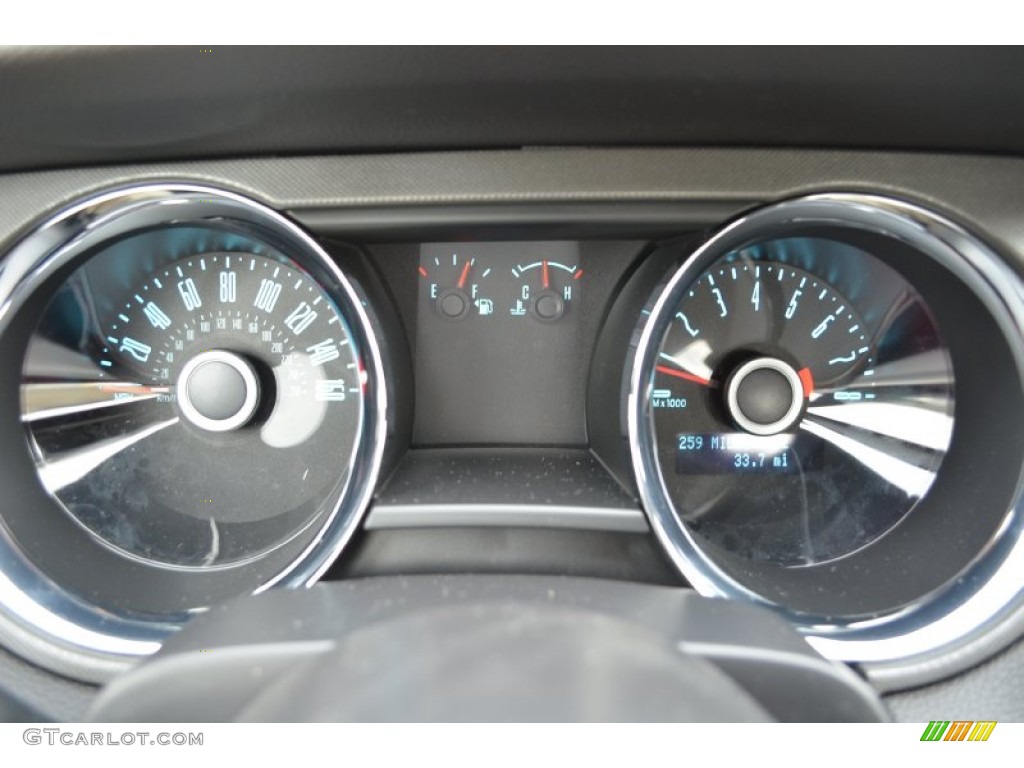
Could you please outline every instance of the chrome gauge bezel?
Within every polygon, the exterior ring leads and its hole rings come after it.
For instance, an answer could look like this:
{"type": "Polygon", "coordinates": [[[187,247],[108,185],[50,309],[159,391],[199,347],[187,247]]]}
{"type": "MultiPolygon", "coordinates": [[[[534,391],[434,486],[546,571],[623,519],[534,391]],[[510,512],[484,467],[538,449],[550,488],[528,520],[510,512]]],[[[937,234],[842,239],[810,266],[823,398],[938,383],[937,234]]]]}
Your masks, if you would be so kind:
{"type": "MultiPolygon", "coordinates": [[[[240,194],[200,184],[167,182],[139,184],[98,193],[55,214],[21,237],[0,261],[0,338],[25,331],[18,315],[32,303],[46,302],[56,282],[105,244],[134,233],[163,226],[189,224],[219,227],[227,224],[275,246],[320,276],[347,321],[361,356],[365,378],[361,438],[348,467],[348,480],[336,505],[323,518],[316,531],[285,567],[246,575],[259,577],[241,591],[260,592],[274,586],[303,587],[311,585],[326,571],[359,527],[380,473],[387,429],[388,390],[381,348],[360,292],[320,245],[301,228],[266,205],[240,194]]],[[[69,677],[102,682],[159,648],[162,641],[202,608],[155,614],[113,611],[87,600],[38,567],[8,529],[0,509],[0,644],[40,665],[69,677]]],[[[20,376],[17,369],[3,375],[20,376]]]]}
{"type": "Polygon", "coordinates": [[[912,600],[868,616],[836,615],[795,610],[780,600],[763,596],[755,584],[744,583],[726,570],[677,516],[660,473],[646,401],[659,345],[682,293],[717,259],[767,233],[789,225],[839,226],[893,238],[923,253],[954,276],[981,301],[1010,348],[1016,388],[1024,379],[1024,294],[1020,279],[992,249],[951,221],[915,205],[882,196],[863,194],[820,194],[779,202],[744,215],[712,236],[677,269],[649,307],[650,313],[641,323],[628,381],[626,420],[630,452],[639,494],[652,527],[672,562],[695,589],[707,596],[744,600],[768,606],[788,619],[825,657],[863,664],[868,674],[883,687],[908,686],[929,681],[979,660],[980,646],[1007,626],[1019,627],[1024,609],[1024,530],[1020,461],[1011,503],[1001,514],[1001,521],[956,578],[912,600]]]}

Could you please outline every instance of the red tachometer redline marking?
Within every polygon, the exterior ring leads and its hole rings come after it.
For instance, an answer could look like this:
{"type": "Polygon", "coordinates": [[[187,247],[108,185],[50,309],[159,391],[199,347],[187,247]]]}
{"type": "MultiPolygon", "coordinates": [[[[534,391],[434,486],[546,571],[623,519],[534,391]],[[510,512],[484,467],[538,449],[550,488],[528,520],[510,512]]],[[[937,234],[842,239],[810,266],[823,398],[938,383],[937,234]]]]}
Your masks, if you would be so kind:
{"type": "Polygon", "coordinates": [[[664,366],[658,365],[655,370],[662,373],[706,386],[713,386],[712,381],[684,371],[671,368],[664,366]]]}
{"type": "Polygon", "coordinates": [[[808,399],[814,390],[814,383],[812,374],[809,368],[806,367],[797,372],[803,387],[804,397],[808,399]]]}
{"type": "Polygon", "coordinates": [[[542,285],[544,289],[548,289],[550,284],[549,279],[549,274],[548,261],[543,259],[542,264],[542,285]]]}
{"type": "Polygon", "coordinates": [[[471,262],[467,261],[464,266],[459,279],[457,286],[460,289],[464,287],[467,278],[471,267],[471,262]]]}
{"type": "Polygon", "coordinates": [[[576,280],[580,278],[583,274],[583,269],[578,269],[573,276],[573,279],[576,280]]]}
{"type": "Polygon", "coordinates": [[[418,270],[421,276],[426,277],[428,276],[427,270],[422,266],[421,265],[418,269],[418,270]]]}

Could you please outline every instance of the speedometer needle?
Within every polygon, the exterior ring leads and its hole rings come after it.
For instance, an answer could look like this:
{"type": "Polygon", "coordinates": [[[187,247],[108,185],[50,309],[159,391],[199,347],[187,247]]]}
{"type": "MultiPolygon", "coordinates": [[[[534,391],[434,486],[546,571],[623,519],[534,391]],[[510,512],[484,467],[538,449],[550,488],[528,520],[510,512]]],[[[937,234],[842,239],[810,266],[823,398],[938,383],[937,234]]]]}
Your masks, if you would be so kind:
{"type": "Polygon", "coordinates": [[[114,393],[126,393],[143,395],[150,394],[167,394],[172,392],[173,388],[169,386],[152,386],[129,384],[99,384],[99,391],[114,393]]]}
{"type": "Polygon", "coordinates": [[[710,380],[681,370],[670,368],[666,366],[658,365],[655,371],[699,384],[708,387],[716,387],[717,383],[710,380]]]}

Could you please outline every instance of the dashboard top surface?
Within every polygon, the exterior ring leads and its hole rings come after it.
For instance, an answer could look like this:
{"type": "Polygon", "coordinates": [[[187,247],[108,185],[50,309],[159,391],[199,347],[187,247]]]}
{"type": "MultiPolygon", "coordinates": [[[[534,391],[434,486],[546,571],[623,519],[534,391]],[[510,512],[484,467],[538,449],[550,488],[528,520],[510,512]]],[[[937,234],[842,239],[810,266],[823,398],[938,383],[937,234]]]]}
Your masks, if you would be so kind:
{"type": "Polygon", "coordinates": [[[0,49],[0,91],[5,97],[5,119],[0,127],[0,169],[8,171],[131,162],[283,154],[503,148],[529,146],[626,146],[683,145],[899,149],[1012,154],[1024,153],[1024,107],[1018,79],[1004,74],[1020,71],[1024,55],[1019,49],[677,47],[673,48],[503,47],[313,48],[291,49],[224,47],[204,56],[198,47],[126,48],[0,49]]]}

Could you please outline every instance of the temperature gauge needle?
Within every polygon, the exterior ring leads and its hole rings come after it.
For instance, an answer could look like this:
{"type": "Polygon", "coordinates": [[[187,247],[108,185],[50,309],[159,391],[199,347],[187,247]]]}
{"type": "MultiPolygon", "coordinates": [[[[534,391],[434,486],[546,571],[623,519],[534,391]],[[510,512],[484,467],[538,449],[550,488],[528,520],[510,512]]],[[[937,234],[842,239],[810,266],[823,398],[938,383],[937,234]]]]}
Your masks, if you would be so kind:
{"type": "Polygon", "coordinates": [[[542,260],[542,287],[547,290],[550,286],[548,262],[547,260],[542,260]]]}

